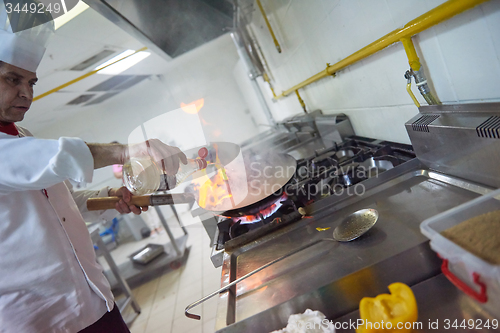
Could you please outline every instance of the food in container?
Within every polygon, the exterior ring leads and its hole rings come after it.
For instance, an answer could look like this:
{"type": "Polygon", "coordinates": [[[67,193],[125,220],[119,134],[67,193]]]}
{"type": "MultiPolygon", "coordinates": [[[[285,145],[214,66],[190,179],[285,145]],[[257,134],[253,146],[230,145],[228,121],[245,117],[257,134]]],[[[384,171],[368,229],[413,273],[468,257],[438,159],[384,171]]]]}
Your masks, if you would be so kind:
{"type": "Polygon", "coordinates": [[[441,234],[461,247],[487,262],[494,265],[500,265],[500,210],[490,212],[474,217],[441,232],[441,234]]]}
{"type": "MultiPolygon", "coordinates": [[[[421,232],[430,239],[430,246],[443,260],[441,268],[444,275],[458,288],[474,300],[486,311],[497,318],[500,314],[500,265],[493,263],[488,258],[483,258],[467,248],[467,245],[461,245],[445,237],[442,233],[447,234],[453,227],[462,228],[470,228],[469,224],[482,220],[489,212],[494,214],[486,216],[497,216],[496,212],[500,210],[500,189],[470,201],[423,221],[421,225],[421,232]],[[460,227],[462,222],[467,222],[460,227]]],[[[491,233],[497,233],[498,238],[498,231],[491,230],[491,233]]]]}

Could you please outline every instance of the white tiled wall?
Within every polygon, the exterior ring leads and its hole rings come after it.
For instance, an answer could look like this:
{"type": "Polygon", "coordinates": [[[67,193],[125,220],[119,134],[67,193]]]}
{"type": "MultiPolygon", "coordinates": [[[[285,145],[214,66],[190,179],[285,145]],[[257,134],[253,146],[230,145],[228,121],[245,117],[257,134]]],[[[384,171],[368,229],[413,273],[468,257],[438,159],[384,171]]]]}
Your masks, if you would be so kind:
{"type": "MultiPolygon", "coordinates": [[[[283,50],[281,54],[277,52],[260,12],[255,5],[252,28],[270,66],[276,93],[290,88],[324,69],[327,63],[335,63],[444,2],[440,0],[415,1],[411,0],[261,0],[283,50]]],[[[500,1],[489,1],[425,31],[413,38],[420,59],[439,99],[444,103],[462,103],[500,101],[500,1]]],[[[300,92],[310,110],[321,109],[326,113],[343,112],[349,115],[357,134],[408,143],[410,142],[403,124],[418,112],[406,90],[406,81],[403,75],[409,67],[407,57],[401,44],[397,43],[339,72],[335,78],[326,78],[304,88],[300,92]]],[[[302,111],[296,97],[292,95],[270,105],[275,118],[279,120],[302,111]]],[[[413,91],[422,105],[426,104],[413,83],[413,91]]],[[[263,83],[264,95],[270,89],[263,83]]]]}

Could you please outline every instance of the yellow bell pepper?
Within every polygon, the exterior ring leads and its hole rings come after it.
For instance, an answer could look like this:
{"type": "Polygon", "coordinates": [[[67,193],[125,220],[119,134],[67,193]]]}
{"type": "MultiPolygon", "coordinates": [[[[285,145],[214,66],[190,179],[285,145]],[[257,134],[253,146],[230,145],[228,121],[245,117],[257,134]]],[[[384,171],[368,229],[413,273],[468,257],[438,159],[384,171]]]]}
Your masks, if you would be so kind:
{"type": "Polygon", "coordinates": [[[374,298],[365,297],[360,302],[359,311],[360,309],[360,316],[363,322],[361,326],[360,324],[355,332],[359,333],[386,332],[411,332],[413,324],[418,319],[418,313],[416,300],[410,287],[402,283],[397,282],[387,286],[391,294],[381,294],[374,298]]]}

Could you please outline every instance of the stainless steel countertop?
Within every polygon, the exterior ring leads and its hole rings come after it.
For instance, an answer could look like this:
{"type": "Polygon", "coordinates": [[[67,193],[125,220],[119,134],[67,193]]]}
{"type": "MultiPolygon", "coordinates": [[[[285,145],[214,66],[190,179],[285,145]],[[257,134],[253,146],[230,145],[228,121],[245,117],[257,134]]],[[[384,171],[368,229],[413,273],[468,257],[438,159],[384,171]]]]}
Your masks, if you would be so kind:
{"type": "MultiPolygon", "coordinates": [[[[413,332],[441,332],[445,331],[460,332],[498,332],[500,329],[487,328],[484,324],[488,319],[491,326],[492,320],[496,319],[498,324],[497,327],[500,327],[500,318],[495,318],[481,308],[479,304],[453,286],[442,273],[436,276],[413,286],[412,289],[418,304],[418,323],[413,332]],[[465,319],[466,329],[460,326],[465,319]],[[458,324],[458,328],[453,327],[453,323],[458,324]],[[469,326],[470,322],[474,324],[469,326]]],[[[338,322],[337,327],[341,327],[340,323],[356,321],[359,317],[359,311],[355,311],[334,321],[333,325],[338,322]]],[[[336,330],[337,333],[355,332],[355,329],[343,329],[341,328],[336,330]]]]}
{"type": "Polygon", "coordinates": [[[421,163],[415,159],[362,183],[366,192],[362,195],[352,195],[345,193],[320,200],[312,206],[311,213],[314,218],[304,219],[224,255],[222,274],[222,286],[281,256],[307,244],[323,238],[330,238],[334,228],[347,215],[363,208],[375,208],[380,212],[379,220],[373,229],[359,239],[350,243],[321,242],[259,272],[225,292],[219,295],[216,329],[222,332],[268,332],[285,326],[289,315],[304,312],[306,308],[322,311],[329,319],[334,320],[355,311],[361,298],[387,292],[387,285],[397,281],[413,286],[439,274],[439,261],[435,253],[429,248],[427,238],[420,233],[420,223],[425,219],[490,191],[489,189],[425,169],[421,163]],[[317,227],[331,229],[318,232],[317,227]]]}

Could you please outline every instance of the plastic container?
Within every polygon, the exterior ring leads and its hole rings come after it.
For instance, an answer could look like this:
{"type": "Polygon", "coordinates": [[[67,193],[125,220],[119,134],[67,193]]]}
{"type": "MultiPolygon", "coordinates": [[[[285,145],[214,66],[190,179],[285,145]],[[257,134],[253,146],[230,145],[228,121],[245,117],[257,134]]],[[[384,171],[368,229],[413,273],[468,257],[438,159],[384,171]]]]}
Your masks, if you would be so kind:
{"type": "Polygon", "coordinates": [[[500,266],[491,264],[485,261],[446,238],[439,233],[471,218],[496,210],[500,210],[500,189],[499,189],[425,220],[421,225],[421,232],[426,236],[431,239],[430,246],[443,260],[441,268],[444,275],[457,287],[480,304],[482,308],[497,318],[500,316],[500,266]]]}

